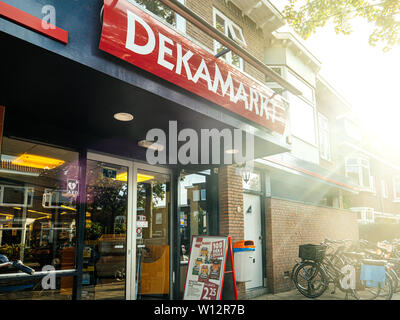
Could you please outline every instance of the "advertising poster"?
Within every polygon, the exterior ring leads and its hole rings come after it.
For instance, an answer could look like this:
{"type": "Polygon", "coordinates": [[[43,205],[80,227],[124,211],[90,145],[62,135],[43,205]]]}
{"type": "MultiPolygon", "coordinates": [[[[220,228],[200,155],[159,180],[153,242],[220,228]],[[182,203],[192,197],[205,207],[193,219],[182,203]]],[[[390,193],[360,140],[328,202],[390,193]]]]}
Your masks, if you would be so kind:
{"type": "Polygon", "coordinates": [[[219,300],[221,296],[221,292],[224,270],[227,247],[227,237],[207,236],[193,236],[192,241],[189,262],[187,272],[184,295],[183,300],[219,300]]]}

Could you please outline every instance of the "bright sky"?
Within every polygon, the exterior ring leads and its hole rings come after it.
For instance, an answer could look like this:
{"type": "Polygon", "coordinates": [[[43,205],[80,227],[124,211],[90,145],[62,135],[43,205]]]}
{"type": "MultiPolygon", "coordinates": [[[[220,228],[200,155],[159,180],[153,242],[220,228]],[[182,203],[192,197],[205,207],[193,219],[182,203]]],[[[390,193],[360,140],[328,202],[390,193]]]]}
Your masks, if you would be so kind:
{"type": "MultiPolygon", "coordinates": [[[[364,125],[371,130],[383,143],[387,143],[396,148],[400,151],[400,80],[400,45],[385,54],[380,47],[373,47],[368,44],[368,35],[373,26],[361,20],[354,20],[353,27],[353,33],[349,35],[337,35],[331,25],[318,29],[316,33],[304,42],[307,46],[322,63],[321,75],[353,106],[353,110],[361,119],[364,125]]],[[[274,0],[273,2],[280,10],[284,1],[274,0]]]]}

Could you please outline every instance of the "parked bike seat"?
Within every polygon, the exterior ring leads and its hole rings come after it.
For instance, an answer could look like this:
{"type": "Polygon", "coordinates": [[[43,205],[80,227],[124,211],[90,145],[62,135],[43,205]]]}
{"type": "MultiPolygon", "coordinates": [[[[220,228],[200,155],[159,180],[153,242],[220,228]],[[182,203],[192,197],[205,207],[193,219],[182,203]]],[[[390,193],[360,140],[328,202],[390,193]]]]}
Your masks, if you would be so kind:
{"type": "Polygon", "coordinates": [[[363,264],[379,266],[383,266],[387,264],[387,261],[385,260],[381,260],[367,259],[363,259],[362,262],[363,264]]]}

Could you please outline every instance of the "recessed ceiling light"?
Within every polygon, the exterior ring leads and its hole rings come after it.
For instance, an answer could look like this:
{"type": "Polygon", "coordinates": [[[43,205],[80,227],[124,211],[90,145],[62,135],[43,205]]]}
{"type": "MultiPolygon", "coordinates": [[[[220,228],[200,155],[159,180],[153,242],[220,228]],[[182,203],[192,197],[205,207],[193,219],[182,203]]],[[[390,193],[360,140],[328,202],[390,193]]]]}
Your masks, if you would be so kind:
{"type": "Polygon", "coordinates": [[[224,151],[226,152],[224,153],[229,154],[236,154],[240,151],[237,149],[228,149],[224,151]]]}
{"type": "Polygon", "coordinates": [[[121,113],[123,112],[114,114],[114,118],[117,120],[126,122],[131,121],[134,119],[133,115],[129,113],[121,113]]]}

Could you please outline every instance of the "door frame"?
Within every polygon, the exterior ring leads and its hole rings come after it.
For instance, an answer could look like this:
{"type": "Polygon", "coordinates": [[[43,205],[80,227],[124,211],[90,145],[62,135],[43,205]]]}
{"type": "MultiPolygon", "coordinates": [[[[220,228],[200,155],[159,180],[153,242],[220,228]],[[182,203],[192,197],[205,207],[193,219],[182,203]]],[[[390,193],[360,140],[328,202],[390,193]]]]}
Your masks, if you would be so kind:
{"type": "MultiPolygon", "coordinates": [[[[137,173],[138,169],[158,173],[170,175],[170,203],[171,201],[169,216],[169,244],[172,249],[173,233],[173,209],[175,200],[173,196],[174,184],[172,170],[164,167],[160,167],[151,165],[131,159],[122,158],[114,155],[107,155],[93,151],[87,151],[87,159],[112,164],[124,166],[128,168],[128,192],[127,215],[127,235],[126,244],[127,248],[126,253],[126,272],[125,295],[125,300],[135,300],[136,286],[136,223],[137,201],[137,173]]],[[[173,271],[174,252],[170,248],[170,259],[169,258],[170,270],[169,278],[170,284],[169,297],[172,298],[173,294],[173,271]]]]}
{"type": "MultiPolygon", "coordinates": [[[[245,211],[246,209],[244,205],[244,198],[246,195],[255,197],[259,203],[260,212],[259,213],[260,222],[261,250],[261,286],[252,288],[249,290],[258,288],[265,287],[265,282],[264,271],[265,267],[264,260],[264,242],[265,238],[263,234],[264,225],[262,216],[263,216],[262,196],[261,196],[260,192],[256,192],[247,190],[244,190],[243,195],[243,204],[244,220],[244,224],[246,224],[246,215],[245,217],[246,212],[245,211]]],[[[247,286],[245,290],[248,290],[247,286]]]]}

